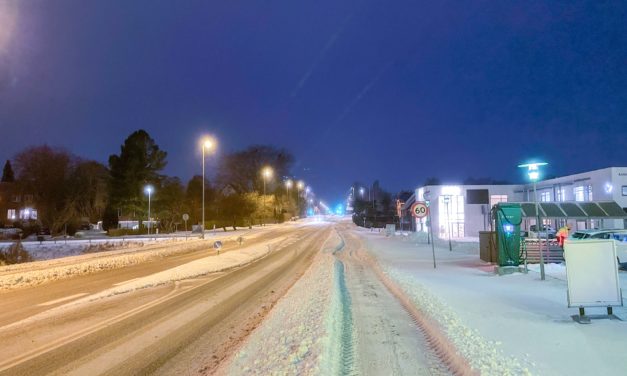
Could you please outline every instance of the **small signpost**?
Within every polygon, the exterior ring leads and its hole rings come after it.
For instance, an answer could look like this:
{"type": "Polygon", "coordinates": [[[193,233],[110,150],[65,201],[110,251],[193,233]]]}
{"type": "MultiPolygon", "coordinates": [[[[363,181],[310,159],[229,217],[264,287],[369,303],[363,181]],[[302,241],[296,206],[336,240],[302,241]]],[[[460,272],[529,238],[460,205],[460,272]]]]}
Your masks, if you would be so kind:
{"type": "Polygon", "coordinates": [[[187,222],[189,219],[189,215],[186,213],[182,215],[182,219],[184,220],[185,224],[185,231],[187,231],[187,222]]]}
{"type": "Polygon", "coordinates": [[[220,241],[215,241],[213,245],[215,250],[217,250],[217,253],[219,256],[220,250],[222,247],[222,242],[220,241]]]}
{"type": "MultiPolygon", "coordinates": [[[[411,207],[411,213],[413,217],[420,219],[428,217],[429,229],[432,240],[433,238],[433,233],[431,223],[431,217],[429,207],[429,201],[416,201],[411,207]]],[[[436,267],[436,263],[434,245],[434,241],[431,242],[432,248],[434,270],[436,267]]]]}
{"type": "Polygon", "coordinates": [[[189,214],[185,213],[182,216],[183,221],[184,219],[185,225],[185,229],[186,239],[187,241],[187,222],[189,219],[189,214]]]}

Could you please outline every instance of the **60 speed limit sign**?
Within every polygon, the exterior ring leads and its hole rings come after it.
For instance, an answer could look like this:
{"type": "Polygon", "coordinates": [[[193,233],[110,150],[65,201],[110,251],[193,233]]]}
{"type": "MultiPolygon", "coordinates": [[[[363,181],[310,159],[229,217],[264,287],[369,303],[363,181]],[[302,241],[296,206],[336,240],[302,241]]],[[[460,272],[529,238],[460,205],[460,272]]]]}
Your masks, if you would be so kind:
{"type": "Polygon", "coordinates": [[[427,202],[415,202],[411,207],[411,215],[417,218],[423,218],[427,216],[429,211],[429,209],[426,203],[427,202]]]}

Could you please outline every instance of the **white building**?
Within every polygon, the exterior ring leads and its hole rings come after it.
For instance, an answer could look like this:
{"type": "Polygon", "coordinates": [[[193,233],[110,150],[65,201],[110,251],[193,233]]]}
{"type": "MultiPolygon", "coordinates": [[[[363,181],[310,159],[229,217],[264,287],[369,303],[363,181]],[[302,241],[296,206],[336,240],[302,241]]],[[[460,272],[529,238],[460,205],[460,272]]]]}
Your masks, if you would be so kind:
{"type": "MultiPolygon", "coordinates": [[[[434,225],[434,237],[447,238],[450,232],[450,238],[477,237],[479,231],[490,230],[490,211],[493,205],[499,202],[534,202],[533,184],[521,184],[517,185],[434,185],[419,187],[405,205],[403,209],[407,212],[414,201],[429,201],[431,214],[434,225]]],[[[627,167],[611,167],[603,169],[551,179],[539,181],[536,186],[538,200],[542,202],[571,202],[614,201],[622,208],[627,209],[627,167]]],[[[568,223],[575,229],[600,228],[625,228],[625,219],[569,219],[568,223]]],[[[414,230],[428,232],[427,218],[414,221],[414,230]]],[[[557,227],[563,225],[566,220],[544,219],[544,223],[557,227]]],[[[523,225],[524,230],[535,223],[535,219],[527,219],[523,225]]]]}

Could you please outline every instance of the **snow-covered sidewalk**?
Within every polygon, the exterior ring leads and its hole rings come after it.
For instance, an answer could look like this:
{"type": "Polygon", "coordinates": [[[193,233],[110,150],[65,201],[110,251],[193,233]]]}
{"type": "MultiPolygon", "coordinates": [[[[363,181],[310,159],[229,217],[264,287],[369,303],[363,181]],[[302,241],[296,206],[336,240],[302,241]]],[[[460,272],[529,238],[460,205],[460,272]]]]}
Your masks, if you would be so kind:
{"type": "MultiPolygon", "coordinates": [[[[599,374],[624,374],[625,350],[627,343],[627,322],[612,320],[594,320],[591,326],[574,323],[570,316],[577,313],[577,309],[567,308],[565,274],[564,267],[559,265],[547,266],[547,281],[541,281],[534,265],[530,266],[529,274],[518,273],[499,277],[493,273],[493,266],[479,260],[477,244],[475,252],[467,245],[461,249],[450,251],[439,243],[436,248],[437,269],[433,268],[431,246],[404,236],[391,237],[354,228],[353,232],[362,238],[366,247],[390,277],[401,287],[420,309],[425,311],[444,328],[451,340],[481,374],[519,374],[527,372],[545,375],[599,374]]],[[[614,314],[627,319],[627,308],[614,308],[614,314]]],[[[627,289],[627,273],[620,272],[621,288],[627,289]]],[[[605,309],[599,309],[597,313],[603,313],[605,309]]]]}

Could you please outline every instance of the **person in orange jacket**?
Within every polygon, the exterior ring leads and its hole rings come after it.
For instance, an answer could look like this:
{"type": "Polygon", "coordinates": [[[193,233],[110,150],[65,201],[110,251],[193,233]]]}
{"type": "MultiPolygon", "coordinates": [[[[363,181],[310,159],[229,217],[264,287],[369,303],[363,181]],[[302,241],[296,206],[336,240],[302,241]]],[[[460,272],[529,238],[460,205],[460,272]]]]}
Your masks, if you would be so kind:
{"type": "Polygon", "coordinates": [[[560,228],[556,235],[557,240],[560,247],[563,247],[565,239],[568,238],[570,229],[570,225],[566,225],[560,228]]]}

